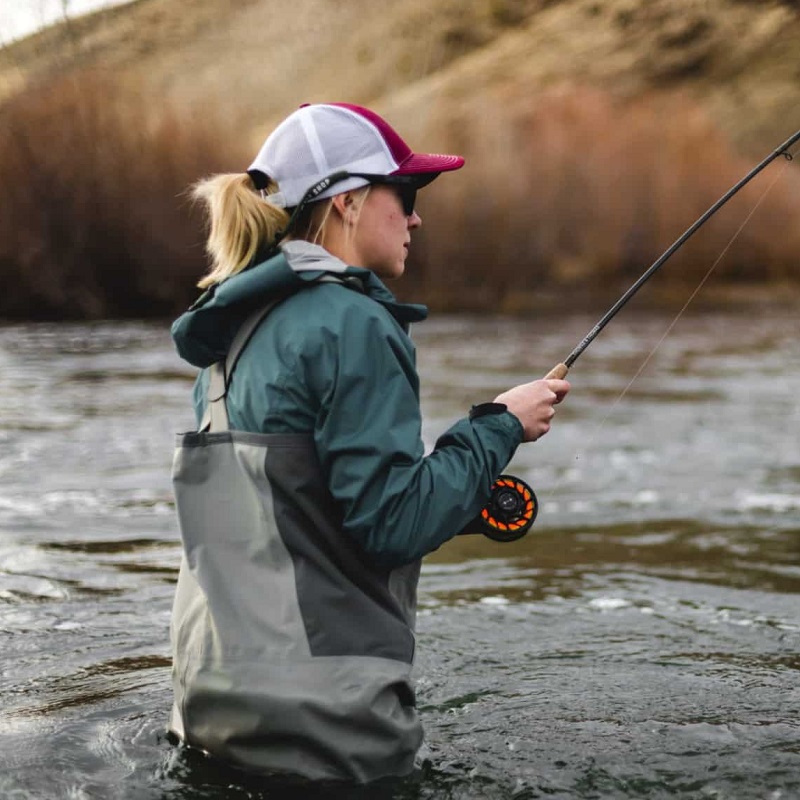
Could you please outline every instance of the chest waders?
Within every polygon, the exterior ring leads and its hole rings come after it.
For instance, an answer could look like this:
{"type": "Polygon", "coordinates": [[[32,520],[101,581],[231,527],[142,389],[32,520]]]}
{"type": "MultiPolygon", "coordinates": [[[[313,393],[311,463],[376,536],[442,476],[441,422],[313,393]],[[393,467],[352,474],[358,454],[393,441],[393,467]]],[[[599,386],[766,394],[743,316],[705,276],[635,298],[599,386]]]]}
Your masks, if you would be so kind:
{"type": "Polygon", "coordinates": [[[344,779],[362,782],[411,772],[422,737],[410,675],[414,651],[414,627],[419,561],[394,570],[376,565],[341,528],[341,518],[318,462],[312,434],[260,434],[229,429],[226,398],[239,356],[274,304],[256,311],[241,327],[225,362],[211,366],[207,411],[199,431],[179,435],[173,464],[173,484],[184,552],[177,585],[171,627],[174,699],[169,727],[184,741],[234,764],[257,771],[299,774],[312,779],[344,779]]]}

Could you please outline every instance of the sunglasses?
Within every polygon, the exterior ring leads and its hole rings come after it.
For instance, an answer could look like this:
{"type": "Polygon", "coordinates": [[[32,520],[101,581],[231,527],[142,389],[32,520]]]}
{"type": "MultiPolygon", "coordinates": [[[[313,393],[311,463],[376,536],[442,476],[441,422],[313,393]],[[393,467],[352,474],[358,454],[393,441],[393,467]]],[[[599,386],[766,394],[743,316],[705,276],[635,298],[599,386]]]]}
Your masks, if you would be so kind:
{"type": "Polygon", "coordinates": [[[411,178],[404,176],[384,176],[361,174],[354,177],[362,177],[370,181],[370,184],[390,186],[395,192],[400,200],[405,216],[409,217],[413,215],[416,201],[416,197],[419,186],[419,182],[411,178]]]}
{"type": "Polygon", "coordinates": [[[286,236],[300,213],[308,203],[315,201],[319,195],[337,183],[352,177],[362,178],[373,184],[390,186],[394,188],[401,202],[404,213],[409,218],[414,212],[417,191],[432,181],[440,173],[434,173],[411,175],[383,175],[368,173],[353,173],[345,171],[339,171],[328,176],[309,188],[291,214],[288,222],[284,229],[278,232],[272,244],[273,248],[286,236]]]}

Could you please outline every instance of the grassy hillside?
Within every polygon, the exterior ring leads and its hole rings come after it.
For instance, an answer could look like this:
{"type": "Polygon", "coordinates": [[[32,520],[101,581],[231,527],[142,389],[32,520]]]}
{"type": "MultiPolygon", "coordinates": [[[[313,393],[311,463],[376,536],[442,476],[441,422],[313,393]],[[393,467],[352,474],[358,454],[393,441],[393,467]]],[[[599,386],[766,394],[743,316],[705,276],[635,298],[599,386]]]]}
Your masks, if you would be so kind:
{"type": "Polygon", "coordinates": [[[457,96],[468,101],[470,93],[510,82],[532,93],[564,81],[600,87],[622,97],[678,89],[700,103],[738,145],[761,152],[765,141],[781,137],[800,104],[800,3],[795,0],[437,0],[301,0],[290,4],[267,0],[140,0],[47,29],[0,51],[0,97],[17,91],[33,78],[81,64],[143,77],[153,90],[182,102],[214,102],[258,131],[299,102],[343,97],[390,106],[395,93],[445,103],[457,96]]]}
{"type": "MultiPolygon", "coordinates": [[[[468,168],[433,185],[424,198],[425,225],[402,293],[419,290],[439,306],[519,308],[567,290],[598,303],[646,265],[744,171],[800,125],[800,3],[775,0],[388,0],[299,0],[292,4],[261,0],[142,0],[53,27],[0,51],[1,178],[5,181],[10,212],[0,219],[0,272],[20,286],[13,309],[0,300],[0,316],[169,314],[184,303],[202,266],[200,220],[191,218],[179,191],[186,183],[213,169],[241,170],[272,124],[300,102],[339,99],[371,104],[393,121],[414,146],[462,152],[468,168]],[[129,283],[108,281],[106,273],[124,251],[126,270],[139,274],[134,301],[124,306],[114,299],[129,283]],[[131,195],[108,177],[128,174],[133,153],[138,155],[131,195]],[[31,183],[63,199],[47,210],[31,194],[31,183]],[[45,310],[40,297],[42,262],[53,284],[45,310]],[[169,264],[169,281],[162,285],[150,265],[160,259],[169,264]],[[78,283],[88,301],[68,300],[61,286],[78,283]],[[176,199],[170,212],[149,213],[167,197],[176,199]],[[98,202],[70,203],[71,190],[98,202]],[[98,147],[100,136],[121,143],[116,147],[98,147]],[[133,136],[137,116],[149,121],[133,136]],[[49,153],[44,165],[36,148],[49,153]]],[[[770,174],[703,234],[661,284],[660,299],[679,296],[701,276],[757,202],[762,202],[719,271],[725,284],[784,286],[800,284],[800,174],[792,164],[761,201],[770,174]]]]}

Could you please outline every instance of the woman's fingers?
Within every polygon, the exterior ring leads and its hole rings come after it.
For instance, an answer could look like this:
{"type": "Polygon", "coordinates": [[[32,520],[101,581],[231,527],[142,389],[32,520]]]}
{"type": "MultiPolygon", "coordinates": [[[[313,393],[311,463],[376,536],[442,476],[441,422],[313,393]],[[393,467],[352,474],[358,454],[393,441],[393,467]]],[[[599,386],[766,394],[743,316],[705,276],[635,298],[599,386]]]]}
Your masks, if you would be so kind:
{"type": "Polygon", "coordinates": [[[517,416],[524,428],[524,441],[534,441],[549,431],[551,421],[555,413],[554,406],[563,400],[570,388],[568,381],[558,379],[542,379],[519,385],[498,396],[496,402],[504,403],[510,412],[517,416]]]}

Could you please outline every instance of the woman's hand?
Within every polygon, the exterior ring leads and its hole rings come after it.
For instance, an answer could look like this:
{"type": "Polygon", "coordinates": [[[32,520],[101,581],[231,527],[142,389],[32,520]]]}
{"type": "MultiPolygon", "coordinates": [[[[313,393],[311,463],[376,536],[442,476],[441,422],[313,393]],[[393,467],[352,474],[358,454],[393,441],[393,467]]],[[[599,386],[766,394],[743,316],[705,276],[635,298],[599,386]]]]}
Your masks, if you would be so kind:
{"type": "Polygon", "coordinates": [[[525,442],[535,441],[550,430],[551,421],[555,413],[554,406],[562,401],[570,389],[570,385],[566,380],[554,379],[540,379],[524,384],[518,385],[496,397],[495,402],[505,404],[510,412],[518,418],[523,426],[525,442]]]}

